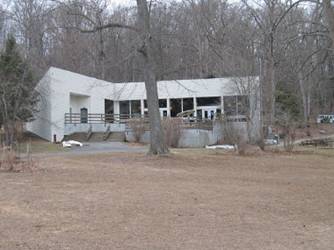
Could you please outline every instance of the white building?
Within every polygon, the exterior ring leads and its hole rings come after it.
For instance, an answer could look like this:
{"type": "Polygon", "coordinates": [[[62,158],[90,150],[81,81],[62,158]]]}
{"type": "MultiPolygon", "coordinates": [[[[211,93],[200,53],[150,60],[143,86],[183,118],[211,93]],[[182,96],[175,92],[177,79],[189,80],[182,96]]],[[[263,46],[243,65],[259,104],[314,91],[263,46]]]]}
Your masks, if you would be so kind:
{"type": "MultiPolygon", "coordinates": [[[[122,131],[126,128],[119,120],[123,117],[144,116],[147,112],[145,86],[143,82],[113,83],[100,80],[64,70],[51,67],[38,84],[37,89],[41,95],[41,100],[39,104],[39,111],[35,116],[35,120],[27,125],[27,129],[45,139],[51,141],[55,139],[60,142],[65,135],[77,132],[86,132],[90,129],[101,133],[107,129],[114,131],[122,131]]],[[[178,113],[188,110],[194,110],[193,116],[199,119],[212,119],[221,113],[232,119],[245,120],[250,117],[254,126],[259,124],[259,100],[257,92],[258,77],[247,77],[243,78],[223,78],[173,81],[158,81],[158,91],[161,116],[175,117],[178,113]]]]}

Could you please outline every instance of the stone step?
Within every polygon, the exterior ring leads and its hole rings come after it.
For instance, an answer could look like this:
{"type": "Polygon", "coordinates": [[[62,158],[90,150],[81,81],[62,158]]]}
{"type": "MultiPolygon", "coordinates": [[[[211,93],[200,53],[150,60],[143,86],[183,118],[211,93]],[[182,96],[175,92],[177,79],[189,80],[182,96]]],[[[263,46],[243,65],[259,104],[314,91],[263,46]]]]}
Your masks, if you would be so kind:
{"type": "MultiPolygon", "coordinates": [[[[106,134],[101,132],[93,132],[90,137],[88,141],[89,142],[102,142],[106,141],[113,142],[124,142],[125,140],[125,133],[123,132],[110,132],[106,138],[106,134]]],[[[86,142],[87,140],[87,133],[75,133],[64,137],[64,140],[73,140],[81,142],[86,142]]]]}

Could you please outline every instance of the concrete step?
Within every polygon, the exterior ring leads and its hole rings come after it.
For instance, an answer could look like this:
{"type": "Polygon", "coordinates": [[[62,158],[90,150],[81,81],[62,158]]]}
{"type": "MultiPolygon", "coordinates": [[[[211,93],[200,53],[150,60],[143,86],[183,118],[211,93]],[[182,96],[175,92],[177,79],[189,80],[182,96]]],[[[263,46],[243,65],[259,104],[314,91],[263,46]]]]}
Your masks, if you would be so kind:
{"type": "Polygon", "coordinates": [[[74,140],[76,141],[83,142],[87,141],[87,133],[72,133],[74,134],[64,136],[64,141],[69,140],[74,140]]]}
{"type": "MultiPolygon", "coordinates": [[[[90,136],[88,142],[102,142],[106,141],[111,142],[124,142],[125,140],[125,133],[123,132],[110,132],[106,137],[106,134],[102,132],[93,132],[90,136]]],[[[73,140],[81,142],[86,142],[87,140],[87,133],[75,133],[64,137],[64,140],[73,140]]]]}
{"type": "Polygon", "coordinates": [[[123,132],[112,132],[106,137],[104,137],[105,142],[106,141],[113,142],[124,142],[126,137],[125,138],[125,133],[123,132]]]}
{"type": "Polygon", "coordinates": [[[125,140],[125,133],[123,132],[110,132],[106,137],[106,134],[104,133],[95,133],[97,132],[93,133],[90,139],[89,138],[89,142],[101,142],[105,141],[114,142],[124,142],[125,140]]]}

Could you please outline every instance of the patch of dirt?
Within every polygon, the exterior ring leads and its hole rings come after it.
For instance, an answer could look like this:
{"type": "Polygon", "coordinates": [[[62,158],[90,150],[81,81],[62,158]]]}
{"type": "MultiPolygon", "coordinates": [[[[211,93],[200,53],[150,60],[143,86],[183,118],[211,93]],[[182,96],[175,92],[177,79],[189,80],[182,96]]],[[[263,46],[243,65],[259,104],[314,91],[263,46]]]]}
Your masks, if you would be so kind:
{"type": "Polygon", "coordinates": [[[44,170],[31,173],[0,173],[0,249],[157,249],[327,249],[331,249],[334,244],[334,157],[318,155],[266,153],[260,156],[249,156],[239,157],[232,154],[211,154],[203,150],[176,150],[168,157],[154,157],[143,154],[118,154],[81,156],[52,156],[39,160],[39,166],[44,170]]]}

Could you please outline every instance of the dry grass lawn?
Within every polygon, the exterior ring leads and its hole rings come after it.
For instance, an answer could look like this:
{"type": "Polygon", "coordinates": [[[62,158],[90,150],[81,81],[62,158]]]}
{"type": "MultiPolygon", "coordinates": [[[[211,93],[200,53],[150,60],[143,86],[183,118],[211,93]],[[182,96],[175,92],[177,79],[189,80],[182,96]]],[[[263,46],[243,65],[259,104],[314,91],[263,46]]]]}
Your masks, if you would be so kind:
{"type": "Polygon", "coordinates": [[[0,249],[129,249],[313,249],[333,249],[334,243],[334,154],[269,154],[243,157],[227,154],[214,154],[203,151],[179,150],[169,157],[158,158],[146,156],[142,154],[118,154],[87,156],[47,157],[39,160],[40,170],[33,173],[0,173],[0,249]]]}

